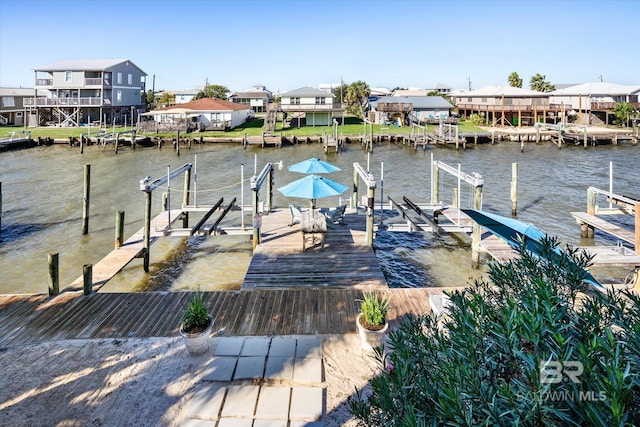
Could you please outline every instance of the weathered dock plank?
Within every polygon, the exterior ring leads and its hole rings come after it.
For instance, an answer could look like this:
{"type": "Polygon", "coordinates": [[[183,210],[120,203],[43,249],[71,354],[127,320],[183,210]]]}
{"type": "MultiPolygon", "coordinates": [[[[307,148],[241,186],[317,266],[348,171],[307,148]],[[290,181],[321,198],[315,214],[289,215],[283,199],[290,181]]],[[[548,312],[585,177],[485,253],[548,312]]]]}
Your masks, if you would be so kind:
{"type": "Polygon", "coordinates": [[[372,248],[366,244],[364,227],[365,218],[353,211],[347,213],[343,224],[331,224],[326,233],[324,248],[315,247],[302,251],[302,234],[298,225],[288,226],[291,220],[289,210],[276,210],[262,218],[262,242],[256,247],[242,286],[243,289],[258,288],[287,288],[316,287],[374,289],[387,289],[386,280],[372,248]]]}
{"type": "Polygon", "coordinates": [[[635,235],[633,231],[627,230],[616,225],[608,222],[594,215],[583,212],[571,212],[571,214],[579,223],[583,223],[589,225],[615,237],[633,245],[635,244],[635,235]]]}
{"type": "MultiPolygon", "coordinates": [[[[127,266],[130,262],[141,254],[144,248],[144,227],[134,234],[120,247],[113,250],[92,267],[92,278],[94,291],[98,291],[105,283],[127,266]]],[[[171,210],[169,215],[164,211],[152,220],[150,236],[152,244],[158,238],[164,235],[165,231],[169,225],[169,216],[171,217],[171,224],[175,223],[183,212],[180,210],[171,210]]],[[[77,290],[83,288],[84,277],[81,275],[64,289],[67,290],[77,290]]]]}
{"type": "MultiPolygon", "coordinates": [[[[184,304],[192,293],[187,292],[113,293],[97,293],[87,296],[79,292],[66,292],[54,297],[24,295],[0,298],[3,328],[0,332],[0,348],[38,343],[53,340],[177,336],[181,314],[184,304]]],[[[214,334],[219,331],[225,335],[262,335],[339,334],[356,333],[355,321],[363,291],[356,289],[318,288],[306,289],[256,289],[245,291],[221,291],[204,293],[207,303],[214,318],[214,334]]],[[[391,309],[389,320],[394,324],[407,314],[429,313],[429,295],[442,293],[443,288],[387,289],[391,299],[391,309]]]]}

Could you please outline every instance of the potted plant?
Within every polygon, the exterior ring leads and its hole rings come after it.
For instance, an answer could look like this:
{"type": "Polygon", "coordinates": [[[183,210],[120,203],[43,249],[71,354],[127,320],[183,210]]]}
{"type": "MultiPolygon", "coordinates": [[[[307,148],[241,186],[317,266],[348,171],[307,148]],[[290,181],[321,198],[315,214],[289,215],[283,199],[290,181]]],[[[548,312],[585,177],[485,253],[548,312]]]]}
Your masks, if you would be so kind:
{"type": "Polygon", "coordinates": [[[208,310],[205,304],[205,296],[201,293],[196,293],[190,297],[182,314],[182,321],[180,330],[180,334],[183,336],[188,350],[191,355],[198,355],[207,351],[208,349],[210,335],[213,324],[213,318],[209,315],[208,310]]]}
{"type": "Polygon", "coordinates": [[[363,348],[370,350],[377,347],[383,347],[388,327],[387,316],[390,304],[390,297],[378,292],[372,292],[364,291],[363,298],[360,302],[360,313],[357,317],[356,321],[363,348]]]}

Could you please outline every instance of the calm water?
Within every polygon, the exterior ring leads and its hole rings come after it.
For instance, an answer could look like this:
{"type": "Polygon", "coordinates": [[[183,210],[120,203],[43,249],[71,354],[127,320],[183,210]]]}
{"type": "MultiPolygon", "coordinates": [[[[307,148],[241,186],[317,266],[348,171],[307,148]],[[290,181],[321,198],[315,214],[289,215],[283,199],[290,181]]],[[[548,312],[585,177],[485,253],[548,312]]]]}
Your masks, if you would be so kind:
{"type": "MultiPolygon", "coordinates": [[[[301,176],[285,170],[287,166],[313,156],[328,160],[343,169],[330,177],[351,187],[354,161],[367,166],[367,155],[357,144],[347,145],[345,152],[325,155],[320,144],[289,146],[279,149],[243,148],[233,144],[210,144],[182,150],[180,158],[172,150],[149,148],[119,151],[119,155],[92,145],[81,156],[78,149],[64,146],[46,147],[0,153],[0,180],[2,184],[2,219],[0,235],[0,293],[47,292],[47,255],[52,252],[60,253],[60,283],[62,288],[81,275],[83,264],[97,262],[113,248],[115,216],[119,210],[125,210],[125,239],[143,226],[144,196],[139,189],[139,180],[148,175],[156,178],[197,157],[198,204],[212,204],[223,196],[228,203],[234,196],[240,200],[241,164],[245,165],[245,204],[251,204],[248,177],[253,174],[255,155],[260,169],[267,162],[283,161],[285,168],[274,175],[276,188],[301,176]],[[91,164],[90,235],[81,236],[83,169],[85,164],[91,164]]],[[[579,229],[569,212],[586,210],[586,191],[589,186],[607,189],[609,185],[609,161],[614,165],[614,192],[640,198],[640,152],[638,147],[567,147],[560,150],[552,144],[539,145],[529,144],[521,154],[517,142],[481,146],[462,151],[432,147],[425,151],[387,144],[376,146],[370,158],[370,169],[379,179],[380,161],[384,161],[384,195],[401,201],[404,195],[421,204],[430,200],[430,155],[455,167],[459,161],[465,173],[478,172],[484,176],[483,204],[485,209],[507,215],[510,211],[511,162],[519,162],[518,218],[533,223],[547,233],[559,236],[563,243],[587,245],[592,241],[581,242],[579,229]]],[[[251,258],[251,244],[247,236],[217,236],[209,238],[163,238],[152,246],[151,274],[143,275],[141,260],[137,260],[104,287],[105,291],[208,289],[239,289],[251,258]]],[[[436,238],[418,233],[379,233],[374,244],[388,280],[394,286],[460,286],[482,273],[470,268],[469,239],[463,236],[450,235],[436,238]]],[[[452,189],[458,185],[454,177],[442,174],[441,198],[450,202],[452,189]]],[[[599,278],[620,280],[627,274],[625,269],[594,271],[599,278]]],[[[182,177],[173,180],[171,190],[175,207],[182,201],[182,177]]],[[[461,193],[463,207],[470,206],[471,191],[463,185],[461,193]]],[[[161,191],[156,191],[153,198],[154,215],[161,211],[161,191]]],[[[291,202],[275,190],[275,206],[285,207],[291,202]]],[[[236,211],[222,225],[240,225],[240,213],[236,211]]],[[[617,243],[598,234],[594,243],[611,245],[617,243]]],[[[319,206],[336,206],[338,199],[319,199],[319,206]]],[[[377,189],[376,200],[379,204],[380,193],[377,189]]],[[[631,224],[630,218],[618,218],[631,224]]]]}

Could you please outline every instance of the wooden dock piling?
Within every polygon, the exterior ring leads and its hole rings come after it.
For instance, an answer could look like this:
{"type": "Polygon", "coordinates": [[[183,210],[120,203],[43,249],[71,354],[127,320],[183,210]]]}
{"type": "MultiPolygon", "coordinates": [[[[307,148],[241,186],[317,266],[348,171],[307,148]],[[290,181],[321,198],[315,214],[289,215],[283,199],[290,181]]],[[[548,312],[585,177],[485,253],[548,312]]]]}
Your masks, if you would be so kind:
{"type": "Polygon", "coordinates": [[[115,248],[123,247],[124,239],[124,225],[125,211],[118,211],[116,215],[115,248]]]}
{"type": "Polygon", "coordinates": [[[83,291],[84,295],[90,295],[93,291],[92,268],[92,264],[84,264],[83,267],[83,291]]]}
{"type": "Polygon", "coordinates": [[[56,251],[48,255],[48,261],[49,277],[48,281],[49,295],[52,296],[59,294],[59,255],[56,251]]]}
{"type": "Polygon", "coordinates": [[[518,172],[518,162],[514,162],[512,165],[511,193],[511,216],[517,216],[517,194],[518,172]]]}
{"type": "Polygon", "coordinates": [[[90,195],[90,164],[86,164],[84,168],[84,187],[83,200],[82,223],[82,234],[84,235],[88,234],[89,228],[89,217],[90,195]]]}

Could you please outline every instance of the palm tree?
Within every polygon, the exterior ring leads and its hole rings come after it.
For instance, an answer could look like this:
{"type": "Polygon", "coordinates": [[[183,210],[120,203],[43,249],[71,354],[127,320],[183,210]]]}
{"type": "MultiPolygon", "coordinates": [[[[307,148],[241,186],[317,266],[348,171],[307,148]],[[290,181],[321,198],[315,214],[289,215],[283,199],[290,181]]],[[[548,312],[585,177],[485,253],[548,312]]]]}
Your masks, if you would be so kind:
{"type": "Polygon", "coordinates": [[[514,71],[509,75],[508,80],[509,84],[511,87],[515,87],[522,88],[522,85],[523,81],[518,74],[518,73],[514,71]]]}
{"type": "Polygon", "coordinates": [[[544,92],[549,92],[555,90],[556,88],[554,85],[546,81],[546,76],[541,75],[538,73],[531,77],[530,84],[530,88],[537,91],[544,92]]]}
{"type": "Polygon", "coordinates": [[[370,93],[370,87],[363,81],[357,81],[348,86],[344,101],[346,105],[346,109],[348,113],[355,115],[361,118],[364,118],[364,108],[365,102],[370,93]]]}

